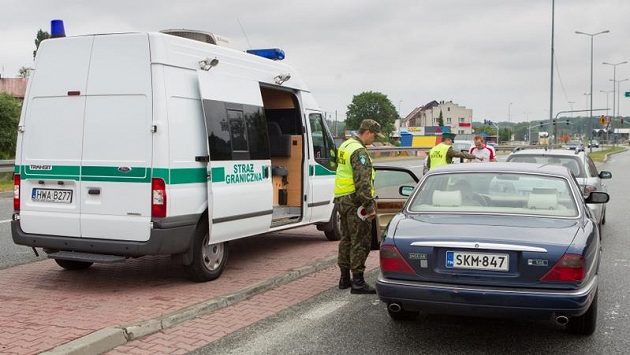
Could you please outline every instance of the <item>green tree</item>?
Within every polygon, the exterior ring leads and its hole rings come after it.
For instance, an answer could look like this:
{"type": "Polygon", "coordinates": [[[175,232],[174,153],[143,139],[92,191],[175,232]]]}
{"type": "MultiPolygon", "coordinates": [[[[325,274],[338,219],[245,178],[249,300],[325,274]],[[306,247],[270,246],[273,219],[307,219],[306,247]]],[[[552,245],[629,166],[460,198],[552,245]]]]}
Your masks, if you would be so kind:
{"type": "Polygon", "coordinates": [[[35,59],[37,51],[38,50],[40,45],[43,40],[50,38],[50,34],[47,32],[40,29],[39,30],[36,35],[35,42],[36,49],[33,52],[33,58],[35,59]]]}
{"type": "Polygon", "coordinates": [[[20,101],[5,93],[0,93],[0,158],[6,159],[13,157],[15,153],[17,134],[17,128],[19,121],[21,106],[20,101]]]}
{"type": "Polygon", "coordinates": [[[508,142],[510,139],[512,133],[510,129],[508,128],[500,128],[499,133],[501,142],[508,142]]]}
{"type": "Polygon", "coordinates": [[[30,75],[30,70],[33,69],[25,66],[23,66],[18,70],[18,74],[17,74],[19,78],[28,78],[30,75]]]}
{"type": "Polygon", "coordinates": [[[441,109],[439,114],[438,121],[438,126],[443,127],[444,125],[443,113],[441,109]]]}
{"type": "Polygon", "coordinates": [[[380,123],[382,128],[382,132],[387,135],[394,130],[394,122],[399,117],[395,107],[384,93],[367,91],[353,97],[352,103],[348,107],[346,114],[346,129],[358,129],[362,120],[367,119],[372,119],[380,123]]]}

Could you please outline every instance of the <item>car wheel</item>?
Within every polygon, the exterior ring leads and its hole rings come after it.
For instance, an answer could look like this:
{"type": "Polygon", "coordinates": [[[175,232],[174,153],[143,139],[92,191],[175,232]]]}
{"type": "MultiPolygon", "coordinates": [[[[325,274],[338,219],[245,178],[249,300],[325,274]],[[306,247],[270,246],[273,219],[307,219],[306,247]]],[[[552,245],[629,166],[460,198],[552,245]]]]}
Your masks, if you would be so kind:
{"type": "Polygon", "coordinates": [[[409,311],[401,310],[397,312],[393,312],[388,309],[388,313],[391,319],[395,320],[396,321],[407,321],[416,319],[419,314],[419,312],[415,311],[409,311]]]}
{"type": "Polygon", "coordinates": [[[55,260],[55,261],[58,265],[67,270],[81,270],[86,269],[92,266],[93,262],[86,262],[70,260],[56,259],[55,260]]]}
{"type": "Polygon", "coordinates": [[[335,205],[333,209],[330,223],[332,224],[329,229],[328,231],[324,231],[326,238],[330,241],[337,241],[341,239],[340,215],[337,210],[337,205],[335,205]]]}
{"type": "Polygon", "coordinates": [[[582,335],[592,335],[596,329],[597,319],[597,303],[598,297],[597,292],[589,308],[586,313],[581,316],[571,318],[567,325],[567,329],[570,333],[582,335]]]}
{"type": "Polygon", "coordinates": [[[191,279],[197,282],[204,282],[214,280],[220,276],[224,269],[228,259],[229,251],[227,242],[213,244],[209,244],[209,233],[208,222],[205,218],[198,226],[195,238],[193,244],[193,252],[192,263],[186,267],[191,279]]]}

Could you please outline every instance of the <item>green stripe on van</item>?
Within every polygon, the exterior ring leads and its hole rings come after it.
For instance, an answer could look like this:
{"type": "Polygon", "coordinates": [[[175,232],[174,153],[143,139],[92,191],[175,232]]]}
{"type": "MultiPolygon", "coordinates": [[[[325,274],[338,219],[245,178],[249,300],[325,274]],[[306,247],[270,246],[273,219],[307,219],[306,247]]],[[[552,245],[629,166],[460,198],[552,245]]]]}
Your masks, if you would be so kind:
{"type": "Polygon", "coordinates": [[[327,176],[334,175],[337,173],[334,171],[330,170],[320,164],[310,165],[311,170],[310,173],[315,176],[327,176]]]}
{"type": "Polygon", "coordinates": [[[46,167],[40,166],[40,168],[45,168],[48,170],[33,170],[27,165],[15,166],[15,172],[18,173],[22,170],[22,179],[26,180],[30,179],[65,180],[104,182],[150,183],[152,177],[161,178],[168,184],[205,183],[207,180],[207,175],[206,168],[180,168],[176,169],[156,168],[152,169],[143,167],[131,167],[128,172],[120,171],[118,167],[96,166],[87,166],[83,167],[75,166],[50,166],[46,167]]]}
{"type": "Polygon", "coordinates": [[[15,165],[14,168],[14,172],[15,174],[19,174],[20,172],[20,165],[15,165]]]}
{"type": "Polygon", "coordinates": [[[223,167],[213,167],[211,171],[212,181],[213,183],[218,182],[224,182],[225,180],[225,168],[223,167]]]}

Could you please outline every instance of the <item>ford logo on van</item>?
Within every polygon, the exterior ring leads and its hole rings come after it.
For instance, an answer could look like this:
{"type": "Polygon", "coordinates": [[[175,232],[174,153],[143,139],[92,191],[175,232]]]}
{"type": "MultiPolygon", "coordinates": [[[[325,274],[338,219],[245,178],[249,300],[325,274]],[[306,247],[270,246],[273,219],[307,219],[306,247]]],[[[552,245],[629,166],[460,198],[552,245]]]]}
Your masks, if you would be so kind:
{"type": "Polygon", "coordinates": [[[127,173],[131,171],[132,169],[129,167],[119,167],[117,170],[122,173],[127,173]]]}

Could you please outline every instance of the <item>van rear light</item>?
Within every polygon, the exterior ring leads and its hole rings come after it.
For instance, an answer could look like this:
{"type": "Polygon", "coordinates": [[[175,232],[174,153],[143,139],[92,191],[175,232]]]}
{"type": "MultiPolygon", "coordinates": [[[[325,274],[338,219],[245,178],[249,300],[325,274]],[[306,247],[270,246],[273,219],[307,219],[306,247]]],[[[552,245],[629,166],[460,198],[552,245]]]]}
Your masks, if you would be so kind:
{"type": "Polygon", "coordinates": [[[21,182],[20,175],[18,174],[14,174],[14,179],[13,200],[13,204],[14,212],[17,212],[16,213],[20,211],[20,188],[21,182]]]}
{"type": "Polygon", "coordinates": [[[166,217],[167,201],[166,188],[164,180],[160,178],[152,178],[152,217],[157,218],[162,218],[166,217]]]}
{"type": "Polygon", "coordinates": [[[554,265],[552,269],[543,276],[539,281],[546,282],[579,282],[583,281],[585,274],[583,255],[566,253],[562,256],[558,262],[554,265]]]}
{"type": "Polygon", "coordinates": [[[382,245],[380,249],[380,266],[382,272],[386,272],[408,274],[415,274],[415,272],[404,259],[397,248],[393,245],[382,245]]]}

